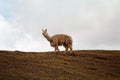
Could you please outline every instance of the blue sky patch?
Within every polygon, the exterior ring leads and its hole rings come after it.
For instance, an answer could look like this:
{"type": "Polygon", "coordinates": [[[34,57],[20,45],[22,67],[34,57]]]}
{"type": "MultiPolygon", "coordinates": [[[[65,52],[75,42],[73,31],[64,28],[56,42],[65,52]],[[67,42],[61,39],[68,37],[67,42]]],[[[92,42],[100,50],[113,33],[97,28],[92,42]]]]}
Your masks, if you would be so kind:
{"type": "Polygon", "coordinates": [[[10,2],[10,0],[0,0],[0,14],[6,18],[8,19],[12,18],[12,10],[10,2]]]}

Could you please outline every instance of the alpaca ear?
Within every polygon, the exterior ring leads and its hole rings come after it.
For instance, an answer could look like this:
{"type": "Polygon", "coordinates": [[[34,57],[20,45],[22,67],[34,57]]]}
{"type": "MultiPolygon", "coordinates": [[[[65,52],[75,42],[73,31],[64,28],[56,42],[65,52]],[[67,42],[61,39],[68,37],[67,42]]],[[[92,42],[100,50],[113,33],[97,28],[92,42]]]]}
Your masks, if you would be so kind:
{"type": "Polygon", "coordinates": [[[45,29],[45,32],[47,32],[47,29],[45,29]]]}

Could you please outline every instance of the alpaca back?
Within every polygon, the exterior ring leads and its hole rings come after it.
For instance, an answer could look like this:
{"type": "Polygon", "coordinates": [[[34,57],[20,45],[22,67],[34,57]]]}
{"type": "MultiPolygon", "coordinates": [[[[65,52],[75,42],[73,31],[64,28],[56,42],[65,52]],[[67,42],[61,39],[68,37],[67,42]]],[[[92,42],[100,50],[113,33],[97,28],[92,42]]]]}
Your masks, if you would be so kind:
{"type": "Polygon", "coordinates": [[[52,35],[52,39],[57,39],[58,43],[58,45],[64,45],[62,44],[68,45],[68,44],[72,45],[72,38],[70,36],[63,34],[57,34],[53,36],[52,35]]]}

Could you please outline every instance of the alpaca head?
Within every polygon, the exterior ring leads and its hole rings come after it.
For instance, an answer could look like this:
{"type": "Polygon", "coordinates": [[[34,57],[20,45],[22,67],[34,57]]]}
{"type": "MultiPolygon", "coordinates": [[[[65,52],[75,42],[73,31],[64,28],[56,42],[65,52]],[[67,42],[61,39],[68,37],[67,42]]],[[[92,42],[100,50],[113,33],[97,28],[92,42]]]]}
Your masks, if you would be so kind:
{"type": "Polygon", "coordinates": [[[45,29],[42,29],[42,33],[45,38],[49,41],[51,42],[52,40],[50,36],[48,35],[47,30],[48,29],[43,30],[45,29]]]}
{"type": "Polygon", "coordinates": [[[45,29],[42,29],[42,33],[44,37],[48,36],[47,29],[43,30],[45,29]]]}

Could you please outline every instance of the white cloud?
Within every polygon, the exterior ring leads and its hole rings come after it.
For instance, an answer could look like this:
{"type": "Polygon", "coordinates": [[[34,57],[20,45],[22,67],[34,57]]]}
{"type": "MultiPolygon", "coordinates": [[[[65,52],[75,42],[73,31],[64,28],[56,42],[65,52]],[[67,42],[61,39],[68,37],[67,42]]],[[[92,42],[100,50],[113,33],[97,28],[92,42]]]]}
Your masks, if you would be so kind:
{"type": "Polygon", "coordinates": [[[49,45],[46,45],[42,43],[41,43],[40,39],[41,40],[40,38],[34,39],[34,37],[30,37],[32,36],[23,31],[21,31],[22,29],[21,30],[21,25],[20,25],[15,22],[8,21],[4,16],[0,15],[0,49],[3,50],[15,50],[30,51],[43,51],[48,50],[50,49],[45,47],[49,45]]]}
{"type": "Polygon", "coordinates": [[[16,50],[29,51],[37,51],[42,50],[39,48],[43,48],[41,47],[40,46],[40,41],[33,39],[29,34],[25,34],[24,37],[17,41],[16,42],[15,44],[16,50]]]}
{"type": "Polygon", "coordinates": [[[13,49],[14,48],[13,44],[15,40],[14,38],[15,34],[15,30],[9,22],[10,21],[7,21],[1,14],[0,17],[0,49],[13,49]]]}

